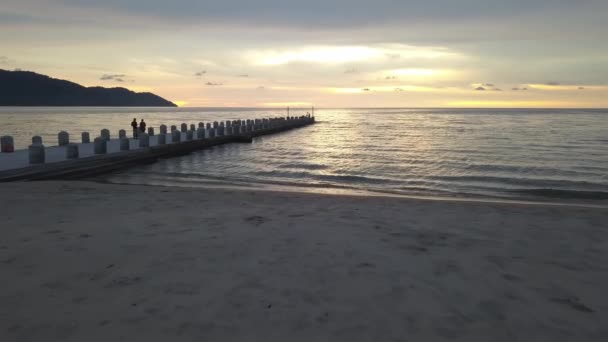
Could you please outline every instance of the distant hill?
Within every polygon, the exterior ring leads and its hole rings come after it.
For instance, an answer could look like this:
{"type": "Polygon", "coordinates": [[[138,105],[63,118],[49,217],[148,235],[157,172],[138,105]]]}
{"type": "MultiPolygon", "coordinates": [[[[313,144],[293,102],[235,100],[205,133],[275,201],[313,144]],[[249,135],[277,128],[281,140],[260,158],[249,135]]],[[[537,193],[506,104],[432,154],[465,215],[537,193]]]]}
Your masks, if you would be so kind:
{"type": "Polygon", "coordinates": [[[124,88],[85,87],[69,81],[56,79],[32,72],[24,71],[8,71],[0,69],[0,106],[117,106],[166,107],[177,107],[173,103],[149,92],[137,93],[124,88]]]}

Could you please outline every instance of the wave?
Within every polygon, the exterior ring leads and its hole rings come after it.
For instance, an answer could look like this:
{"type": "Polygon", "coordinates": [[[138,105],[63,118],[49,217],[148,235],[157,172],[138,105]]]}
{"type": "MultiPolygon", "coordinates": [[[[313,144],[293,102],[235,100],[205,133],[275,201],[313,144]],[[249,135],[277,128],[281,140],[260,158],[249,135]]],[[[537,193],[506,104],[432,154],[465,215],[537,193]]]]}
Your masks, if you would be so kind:
{"type": "Polygon", "coordinates": [[[139,177],[126,174],[116,174],[105,179],[110,182],[120,183],[182,186],[186,187],[231,186],[253,188],[261,186],[285,186],[293,188],[309,189],[342,190],[364,191],[374,193],[382,193],[396,195],[404,195],[473,198],[536,198],[568,200],[608,200],[608,191],[593,191],[545,188],[514,189],[494,188],[487,188],[480,192],[471,187],[459,190],[414,184],[394,186],[373,186],[367,177],[349,176],[333,176],[313,177],[322,182],[299,181],[272,179],[237,177],[216,177],[207,175],[151,172],[145,172],[146,177],[139,177]],[[329,179],[334,180],[338,179],[344,181],[344,183],[337,182],[327,183],[329,179]],[[361,184],[362,179],[366,179],[365,184],[361,184]]]}
{"type": "Polygon", "coordinates": [[[509,173],[525,175],[546,175],[568,177],[578,177],[582,176],[591,177],[598,177],[608,171],[606,168],[598,168],[596,169],[602,173],[589,172],[590,169],[582,171],[575,171],[569,170],[564,167],[560,168],[526,165],[491,164],[474,164],[458,163],[454,162],[454,164],[461,167],[462,169],[471,171],[486,172],[490,171],[495,172],[509,173]]]}
{"type": "Polygon", "coordinates": [[[520,186],[539,187],[552,189],[559,188],[572,188],[572,187],[593,189],[602,188],[608,190],[608,184],[589,182],[591,181],[577,181],[562,179],[553,179],[523,178],[492,176],[468,175],[464,175],[462,176],[428,176],[429,179],[434,179],[447,182],[480,183],[489,183],[502,184],[510,186],[520,186]]]}
{"type": "Polygon", "coordinates": [[[608,192],[602,191],[591,191],[573,190],[569,190],[546,188],[538,188],[534,189],[526,189],[514,190],[510,191],[518,194],[527,195],[550,198],[569,199],[601,200],[608,200],[608,192]]]}
{"type": "Polygon", "coordinates": [[[326,165],[317,164],[303,163],[292,163],[279,164],[279,165],[275,166],[282,169],[296,169],[315,170],[324,170],[330,168],[326,165]]]}

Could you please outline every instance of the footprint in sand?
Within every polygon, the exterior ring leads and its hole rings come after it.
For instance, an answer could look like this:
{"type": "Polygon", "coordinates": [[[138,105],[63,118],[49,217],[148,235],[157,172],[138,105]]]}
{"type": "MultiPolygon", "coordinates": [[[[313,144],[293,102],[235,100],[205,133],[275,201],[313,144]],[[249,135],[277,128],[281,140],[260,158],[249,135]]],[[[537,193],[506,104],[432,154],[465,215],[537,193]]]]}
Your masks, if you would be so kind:
{"type": "Polygon", "coordinates": [[[522,278],[518,276],[512,274],[506,273],[505,273],[502,275],[504,279],[509,281],[518,282],[522,280],[522,278]]]}
{"type": "Polygon", "coordinates": [[[455,262],[450,260],[441,260],[439,261],[433,262],[433,266],[434,270],[433,271],[435,276],[444,276],[450,274],[459,274],[462,272],[462,268],[455,262]]]}
{"type": "Polygon", "coordinates": [[[132,285],[137,283],[142,280],[141,279],[140,277],[120,277],[114,279],[104,287],[108,288],[121,287],[132,285]]]}
{"type": "Polygon", "coordinates": [[[568,306],[573,309],[583,312],[589,313],[593,313],[595,311],[594,310],[580,302],[580,299],[576,297],[564,297],[556,298],[558,297],[554,298],[549,299],[556,303],[557,303],[568,306]]]}
{"type": "Polygon", "coordinates": [[[182,295],[186,295],[191,296],[196,295],[200,293],[200,284],[193,284],[178,282],[175,283],[169,283],[165,288],[165,294],[182,295]]]}
{"type": "Polygon", "coordinates": [[[406,250],[411,251],[415,253],[425,253],[429,251],[428,248],[422,246],[414,245],[406,245],[399,247],[403,250],[406,250]]]}
{"type": "Polygon", "coordinates": [[[265,223],[267,219],[265,217],[259,216],[253,216],[245,218],[245,221],[255,226],[259,226],[264,223],[265,223]]]}

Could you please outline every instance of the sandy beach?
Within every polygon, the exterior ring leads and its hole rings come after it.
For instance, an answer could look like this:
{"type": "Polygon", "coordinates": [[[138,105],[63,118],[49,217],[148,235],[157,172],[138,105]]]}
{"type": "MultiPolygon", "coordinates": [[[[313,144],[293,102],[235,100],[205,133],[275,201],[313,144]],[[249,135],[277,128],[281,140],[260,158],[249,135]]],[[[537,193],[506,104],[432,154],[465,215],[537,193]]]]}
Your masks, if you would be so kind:
{"type": "Polygon", "coordinates": [[[0,216],[2,224],[0,243],[0,341],[604,341],[608,340],[608,209],[585,207],[451,201],[214,189],[196,189],[117,185],[88,182],[39,182],[0,184],[0,216]]]}

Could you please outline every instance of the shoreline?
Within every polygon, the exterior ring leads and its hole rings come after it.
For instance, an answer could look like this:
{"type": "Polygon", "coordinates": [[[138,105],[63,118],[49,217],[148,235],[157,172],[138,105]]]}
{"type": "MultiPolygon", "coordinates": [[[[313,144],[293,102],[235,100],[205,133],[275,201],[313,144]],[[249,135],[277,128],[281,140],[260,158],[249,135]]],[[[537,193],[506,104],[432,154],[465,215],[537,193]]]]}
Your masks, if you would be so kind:
{"type": "Polygon", "coordinates": [[[605,341],[608,333],[604,325],[607,316],[608,258],[608,209],[598,208],[353,196],[226,189],[201,189],[139,185],[121,185],[84,181],[44,181],[0,184],[0,214],[5,221],[0,247],[0,269],[4,289],[0,299],[0,339],[57,341],[158,340],[368,341],[372,340],[493,341],[533,340],[538,341],[605,341]]]}
{"type": "Polygon", "coordinates": [[[399,193],[387,191],[359,189],[352,187],[326,187],[314,185],[289,185],[277,183],[255,183],[255,185],[249,185],[231,184],[225,183],[221,184],[203,183],[199,185],[193,185],[163,184],[160,182],[152,184],[140,183],[130,183],[110,180],[111,176],[94,177],[84,180],[104,184],[109,184],[129,186],[144,186],[170,188],[197,189],[214,189],[218,190],[225,189],[243,191],[255,191],[285,193],[295,193],[337,196],[371,197],[420,200],[454,202],[463,203],[479,203],[512,204],[547,206],[558,206],[587,208],[608,209],[608,200],[588,200],[554,201],[550,201],[545,198],[536,200],[528,198],[508,198],[500,197],[465,195],[444,196],[436,195],[412,194],[399,193]]]}

